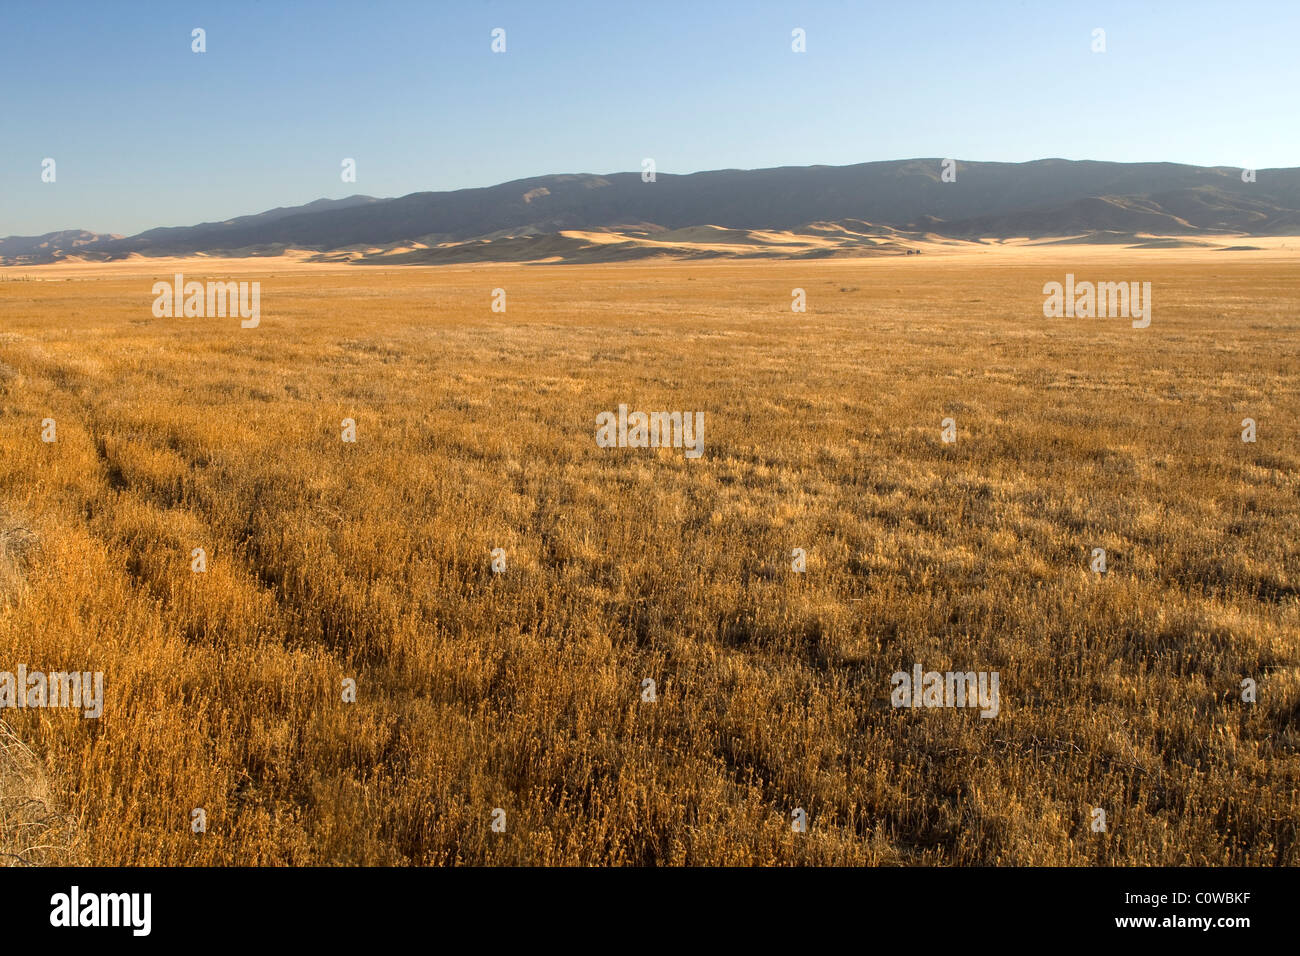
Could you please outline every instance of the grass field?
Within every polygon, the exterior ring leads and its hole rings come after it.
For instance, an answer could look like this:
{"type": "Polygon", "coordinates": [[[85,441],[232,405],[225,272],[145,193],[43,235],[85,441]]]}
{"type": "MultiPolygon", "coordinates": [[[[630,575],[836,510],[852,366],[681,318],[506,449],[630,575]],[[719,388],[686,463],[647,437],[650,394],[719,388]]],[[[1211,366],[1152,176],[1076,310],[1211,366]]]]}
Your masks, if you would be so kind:
{"type": "Polygon", "coordinates": [[[0,849],[11,861],[116,864],[1300,864],[1300,270],[1296,253],[1072,249],[848,260],[381,269],[185,262],[186,278],[261,281],[261,327],[226,318],[154,319],[151,286],[170,264],[0,271],[0,669],[104,671],[106,704],[99,720],[61,709],[0,711],[15,736],[0,748],[0,849]],[[1044,319],[1042,285],[1069,272],[1083,279],[1152,282],[1154,319],[1141,331],[1122,319],[1044,319]],[[595,416],[622,403],[634,410],[703,411],[705,452],[596,447],[595,416]],[[999,672],[1001,711],[892,708],[891,673],[924,669],[999,672]],[[1108,573],[1090,570],[1093,548],[1106,549],[1108,573]],[[808,312],[791,313],[793,288],[806,290],[808,312]],[[507,312],[491,312],[492,289],[507,290],[507,312]],[[1240,440],[1245,417],[1258,422],[1257,442],[1240,440]],[[1257,703],[1242,702],[1244,678],[1258,682],[1257,703]],[[806,549],[807,572],[792,571],[792,549],[806,549]],[[192,832],[193,809],[206,811],[207,832],[192,832]],[[57,441],[41,441],[43,419],[56,421],[57,441]]]}

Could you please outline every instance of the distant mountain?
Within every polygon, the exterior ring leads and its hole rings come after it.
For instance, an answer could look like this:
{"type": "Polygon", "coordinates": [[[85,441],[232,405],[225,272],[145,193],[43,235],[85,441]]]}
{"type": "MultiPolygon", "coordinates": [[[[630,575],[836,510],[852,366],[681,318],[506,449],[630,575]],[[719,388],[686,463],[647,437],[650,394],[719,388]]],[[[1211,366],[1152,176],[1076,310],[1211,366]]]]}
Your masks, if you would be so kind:
{"type": "Polygon", "coordinates": [[[200,252],[218,249],[234,249],[266,242],[256,237],[270,234],[284,221],[319,216],[338,215],[392,202],[367,196],[358,195],[338,200],[321,199],[296,207],[280,207],[258,214],[244,216],[218,223],[204,223],[188,227],[162,227],[149,230],[132,237],[114,242],[110,255],[117,253],[117,247],[131,246],[129,250],[157,254],[154,249],[181,250],[200,252]]]}
{"type": "Polygon", "coordinates": [[[118,234],[99,234],[82,230],[64,230],[33,237],[12,236],[0,239],[0,261],[54,261],[91,244],[122,239],[118,234]]]}
{"type": "Polygon", "coordinates": [[[197,254],[271,255],[289,248],[313,251],[328,259],[385,255],[385,261],[545,258],[529,250],[563,256],[565,243],[590,241],[574,234],[606,230],[639,237],[636,247],[606,250],[615,258],[672,249],[652,241],[654,233],[706,226],[727,230],[834,231],[836,223],[857,222],[846,232],[872,236],[871,243],[910,237],[989,238],[1076,236],[1194,236],[1199,234],[1300,235],[1300,168],[1258,170],[1255,183],[1243,183],[1241,169],[1158,163],[1118,163],[1048,159],[1025,163],[957,162],[955,182],[942,182],[940,159],[915,159],[839,167],[819,166],[701,172],[687,175],[659,174],[654,182],[643,182],[640,173],[548,175],[482,188],[416,193],[391,200],[357,196],[187,227],[153,229],[128,238],[102,237],[70,244],[50,238],[1,240],[0,257],[9,262],[49,261],[70,254],[92,259],[197,254]]]}

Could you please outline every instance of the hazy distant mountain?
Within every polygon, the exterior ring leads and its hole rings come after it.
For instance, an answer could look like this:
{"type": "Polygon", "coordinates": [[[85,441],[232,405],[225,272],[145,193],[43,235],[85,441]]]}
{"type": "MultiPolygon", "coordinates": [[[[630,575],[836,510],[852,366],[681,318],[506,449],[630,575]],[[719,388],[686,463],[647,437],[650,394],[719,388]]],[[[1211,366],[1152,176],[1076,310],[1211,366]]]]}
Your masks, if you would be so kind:
{"type": "Polygon", "coordinates": [[[32,237],[13,236],[0,239],[0,261],[17,261],[27,259],[34,261],[53,261],[83,247],[99,242],[122,239],[118,234],[99,234],[82,230],[65,230],[32,237]]]}
{"type": "Polygon", "coordinates": [[[203,223],[188,227],[162,227],[148,230],[113,245],[132,245],[131,251],[152,252],[156,249],[171,248],[193,251],[207,251],[211,249],[234,249],[267,241],[256,237],[268,234],[280,223],[286,220],[342,213],[392,201],[358,195],[338,200],[321,199],[296,207],[280,207],[258,214],[244,216],[218,223],[203,223]]]}
{"type": "Polygon", "coordinates": [[[1256,183],[1243,183],[1239,168],[1153,163],[1134,164],[1050,159],[1020,164],[957,162],[956,182],[942,182],[940,158],[836,166],[819,166],[701,172],[687,175],[658,174],[656,182],[643,182],[640,173],[549,175],[483,188],[417,193],[389,200],[357,196],[188,227],[155,229],[127,238],[100,238],[71,247],[49,242],[24,253],[2,241],[0,255],[9,261],[46,261],[71,251],[91,259],[203,253],[272,254],[288,247],[326,253],[387,247],[412,261],[443,261],[437,250],[454,247],[453,259],[530,258],[527,246],[573,238],[571,231],[610,230],[643,235],[702,226],[736,230],[806,230],[853,220],[876,236],[926,235],[961,238],[1045,237],[1087,234],[1192,236],[1202,234],[1290,235],[1300,233],[1300,168],[1258,170],[1256,183]]]}

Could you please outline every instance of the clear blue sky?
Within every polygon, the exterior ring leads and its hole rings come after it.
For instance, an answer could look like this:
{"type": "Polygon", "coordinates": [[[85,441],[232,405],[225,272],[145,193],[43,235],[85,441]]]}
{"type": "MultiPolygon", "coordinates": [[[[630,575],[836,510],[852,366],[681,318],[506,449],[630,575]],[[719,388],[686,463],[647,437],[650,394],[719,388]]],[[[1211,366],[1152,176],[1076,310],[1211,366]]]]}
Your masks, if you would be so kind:
{"type": "Polygon", "coordinates": [[[663,172],[930,157],[1012,162],[1048,157],[1268,167],[1300,165],[1300,0],[1070,2],[991,0],[852,2],[557,0],[356,0],[352,2],[0,2],[0,236],[77,228],[130,234],[155,225],[183,225],[355,193],[383,196],[491,184],[544,173],[632,171],[651,156],[663,172]],[[356,185],[339,180],[343,157],[357,160],[356,185]],[[807,53],[791,53],[791,29],[807,30],[807,53]],[[193,27],[207,30],[207,53],[191,53],[193,27]],[[492,54],[490,32],[507,30],[507,53],[492,54]],[[57,183],[40,182],[44,157],[57,161],[57,183]],[[1107,52],[1091,53],[1091,32],[1106,29],[1107,52]]]}

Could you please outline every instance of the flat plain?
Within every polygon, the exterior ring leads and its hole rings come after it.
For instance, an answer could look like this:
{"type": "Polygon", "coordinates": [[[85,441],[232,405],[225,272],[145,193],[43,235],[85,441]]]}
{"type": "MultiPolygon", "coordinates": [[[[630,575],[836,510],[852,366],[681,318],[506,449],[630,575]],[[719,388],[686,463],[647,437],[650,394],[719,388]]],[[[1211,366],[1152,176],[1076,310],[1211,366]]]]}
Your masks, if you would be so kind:
{"type": "Polygon", "coordinates": [[[882,258],[380,268],[267,260],[149,262],[0,269],[0,669],[104,671],[107,703],[98,720],[57,709],[0,711],[0,851],[26,862],[120,864],[1300,864],[1300,239],[1253,250],[1038,246],[882,258]],[[185,277],[261,282],[261,326],[242,330],[237,318],[155,319],[151,282],[185,277]],[[1000,711],[891,707],[891,674],[923,668],[1000,673],[1000,711]],[[1043,318],[1044,282],[1078,280],[1151,282],[1153,321],[1043,318]],[[596,415],[618,409],[704,412],[703,451],[596,447],[596,415]],[[792,289],[805,290],[807,312],[791,312],[792,289]],[[1106,574],[1090,569],[1094,548],[1106,550],[1106,574]],[[207,572],[191,571],[193,549],[206,550],[207,572]],[[341,441],[343,419],[356,421],[356,443],[341,441]]]}

